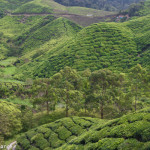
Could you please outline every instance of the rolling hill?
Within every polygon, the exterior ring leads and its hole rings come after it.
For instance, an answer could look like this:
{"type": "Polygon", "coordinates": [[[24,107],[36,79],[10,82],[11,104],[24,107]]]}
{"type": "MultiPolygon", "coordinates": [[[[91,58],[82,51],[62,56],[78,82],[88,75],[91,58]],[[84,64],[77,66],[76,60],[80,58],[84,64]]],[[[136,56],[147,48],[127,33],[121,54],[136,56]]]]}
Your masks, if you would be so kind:
{"type": "MultiPolygon", "coordinates": [[[[61,6],[58,15],[57,12],[56,14],[59,4],[53,1],[45,1],[34,0],[34,1],[23,3],[21,7],[19,7],[12,12],[22,11],[17,14],[6,16],[1,19],[1,23],[0,30],[3,35],[3,51],[5,51],[4,56],[2,54],[2,58],[6,58],[8,54],[8,56],[23,56],[17,60],[15,64],[18,64],[19,70],[16,75],[16,78],[24,76],[24,77],[49,77],[60,70],[65,66],[70,66],[76,69],[81,71],[89,67],[92,71],[103,68],[108,68],[112,70],[126,71],[133,66],[139,63],[145,66],[145,67],[149,65],[149,23],[149,15],[141,17],[136,19],[132,19],[126,22],[122,23],[100,23],[94,24],[83,29],[76,24],[66,19],[59,17],[61,16],[59,13],[64,11],[69,10],[69,7],[61,6]],[[53,8],[50,6],[56,6],[52,10],[52,15],[44,14],[33,14],[32,8],[30,14],[26,14],[24,7],[31,3],[42,7],[46,7],[53,8]],[[7,22],[11,20],[11,24],[7,22]]],[[[76,13],[78,9],[75,10],[70,8],[73,13],[76,13]]]]}
{"type": "Polygon", "coordinates": [[[1,0],[0,3],[0,11],[1,9],[4,10],[10,11],[15,9],[28,2],[33,1],[31,0],[1,0]]]}
{"type": "MultiPolygon", "coordinates": [[[[122,23],[102,23],[94,24],[81,30],[74,39],[66,41],[66,43],[60,43],[54,48],[53,48],[44,55],[39,56],[34,59],[30,62],[21,66],[19,71],[31,77],[37,76],[42,77],[48,77],[52,75],[61,69],[65,66],[70,66],[76,69],[81,71],[89,67],[92,71],[104,68],[108,68],[114,70],[126,71],[130,68],[138,63],[142,64],[143,66],[148,67],[150,63],[149,58],[149,33],[149,16],[145,16],[137,19],[134,19],[130,21],[122,23]]],[[[29,57],[26,55],[27,59],[29,57]]]]}
{"type": "Polygon", "coordinates": [[[24,15],[22,16],[31,15],[46,15],[51,14],[57,17],[63,17],[67,18],[72,21],[78,24],[83,26],[87,26],[93,23],[96,23],[100,21],[109,21],[113,20],[113,19],[116,14],[116,12],[106,11],[102,10],[98,10],[90,8],[82,7],[67,7],[60,4],[52,0],[27,0],[17,1],[17,2],[12,0],[12,1],[9,0],[5,1],[1,0],[0,13],[0,18],[1,18],[7,15],[15,16],[19,16],[24,15]],[[14,8],[13,6],[14,4],[14,8]]]}
{"type": "MultiPolygon", "coordinates": [[[[18,131],[13,121],[15,132],[11,128],[12,137],[21,132],[29,131],[20,135],[17,139],[13,137],[18,142],[16,150],[50,150],[54,149],[59,150],[139,150],[146,150],[150,149],[150,108],[138,110],[149,106],[149,94],[150,48],[150,23],[149,0],[141,3],[143,6],[136,10],[139,16],[129,17],[128,21],[120,22],[112,22],[112,17],[116,17],[115,12],[105,11],[104,10],[117,10],[128,6],[131,1],[120,1],[116,0],[103,1],[103,8],[96,3],[94,7],[94,1],[83,0],[85,6],[90,8],[72,6],[76,1],[71,1],[71,6],[65,6],[52,0],[0,0],[0,71],[1,97],[5,101],[9,101],[17,104],[12,109],[18,108],[19,112],[19,126],[18,131]],[[128,114],[119,118],[111,120],[106,120],[97,118],[83,117],[77,117],[72,115],[87,116],[98,116],[100,108],[102,113],[103,109],[113,115],[113,108],[114,108],[120,116],[126,113],[128,114]],[[99,76],[99,80],[94,76],[95,83],[88,79],[92,71],[102,69],[99,76]],[[78,110],[79,113],[75,113],[73,107],[74,103],[66,104],[72,101],[76,101],[77,98],[77,106],[81,105],[78,110]],[[66,118],[62,118],[66,106],[66,111],[71,110],[70,117],[66,118]],[[103,100],[108,101],[108,109],[103,108],[103,100]],[[79,76],[71,68],[75,69],[82,74],[81,81],[79,76]],[[108,68],[109,70],[117,74],[107,74],[104,68],[108,68]],[[31,121],[38,120],[35,125],[31,125],[30,117],[33,117],[31,121]],[[39,125],[52,121],[57,121],[40,126],[39,125]],[[129,70],[133,75],[132,80],[129,75],[129,70]],[[127,109],[126,103],[133,105],[127,109]],[[52,79],[46,79],[57,73],[52,79]],[[137,65],[139,68],[129,69],[137,65]],[[103,81],[103,83],[96,84],[97,81],[103,81]],[[103,10],[97,10],[91,8],[100,8],[103,10]],[[101,105],[98,106],[97,99],[101,105]],[[74,100],[75,95],[79,96],[74,100]],[[59,81],[61,85],[57,87],[59,81]],[[63,96],[65,92],[67,96],[63,96]],[[81,94],[77,92],[80,90],[81,94]],[[85,115],[82,114],[84,110],[85,115]],[[62,69],[61,73],[58,72],[62,69]],[[63,119],[57,120],[59,118],[63,119]]],[[[10,117],[5,117],[10,114],[3,110],[3,118],[8,126],[11,121],[12,111],[10,117]]],[[[9,108],[9,102],[1,102],[5,107],[9,108]]],[[[0,133],[7,141],[11,134],[6,138],[4,132],[0,133]]],[[[2,121],[0,127],[5,127],[2,121]]],[[[77,5],[82,6],[78,1],[77,5]]],[[[114,119],[118,115],[114,115],[114,119]]]]}
{"type": "Polygon", "coordinates": [[[53,39],[57,40],[57,39],[62,37],[65,36],[72,36],[76,34],[81,28],[81,27],[70,21],[64,18],[56,18],[52,16],[46,16],[46,17],[36,24],[31,28],[16,39],[15,40],[16,43],[17,41],[20,46],[21,44],[21,48],[23,52],[24,53],[28,51],[26,50],[30,51],[38,47],[46,42],[51,40],[53,39]]]}
{"type": "Polygon", "coordinates": [[[17,139],[18,144],[16,149],[19,150],[23,149],[26,150],[49,150],[53,149],[62,150],[74,150],[72,149],[81,150],[132,150],[130,149],[137,150],[146,150],[150,148],[150,134],[149,109],[145,109],[138,112],[125,115],[120,118],[108,121],[106,120],[102,120],[94,118],[82,117],[77,117],[65,118],[39,127],[34,129],[27,132],[17,139]]]}

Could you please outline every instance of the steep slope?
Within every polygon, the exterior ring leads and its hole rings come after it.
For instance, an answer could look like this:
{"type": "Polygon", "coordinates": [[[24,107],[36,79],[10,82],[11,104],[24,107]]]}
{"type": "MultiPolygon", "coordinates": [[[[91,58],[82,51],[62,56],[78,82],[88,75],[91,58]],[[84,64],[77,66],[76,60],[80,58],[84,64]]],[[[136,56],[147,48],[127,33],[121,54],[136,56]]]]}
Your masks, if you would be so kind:
{"type": "Polygon", "coordinates": [[[29,29],[31,30],[24,33],[16,39],[16,41],[17,43],[19,39],[20,40],[21,48],[23,52],[24,53],[31,50],[36,48],[48,41],[49,41],[53,39],[58,39],[66,35],[67,36],[72,36],[78,32],[81,28],[82,27],[80,27],[74,23],[64,18],[56,18],[52,16],[49,16],[45,17],[45,24],[42,20],[41,25],[41,27],[34,30],[36,26],[36,25],[32,28],[29,29]]]}
{"type": "Polygon", "coordinates": [[[17,45],[12,42],[12,39],[16,38],[18,36],[23,33],[28,29],[30,29],[31,26],[37,22],[38,22],[39,19],[43,17],[41,16],[33,16],[29,17],[19,16],[6,16],[0,19],[0,41],[1,39],[0,46],[0,60],[6,58],[8,56],[12,55],[13,52],[13,56],[18,53],[17,50],[18,50],[17,45]]]}
{"type": "Polygon", "coordinates": [[[0,9],[9,11],[13,10],[26,3],[31,1],[33,0],[1,0],[0,3],[0,9]]]}
{"type": "Polygon", "coordinates": [[[138,63],[142,64],[144,67],[145,65],[145,67],[150,65],[150,59],[149,61],[150,55],[150,15],[142,17],[141,17],[137,19],[133,20],[130,21],[125,23],[125,25],[126,25],[133,31],[137,45],[138,59],[137,58],[138,63]]]}
{"type": "Polygon", "coordinates": [[[150,148],[150,123],[149,119],[150,115],[149,110],[143,110],[139,112],[131,114],[126,115],[120,118],[109,121],[91,118],[81,118],[77,117],[65,118],[57,121],[37,128],[29,131],[17,139],[17,150],[25,149],[32,150],[30,149],[43,150],[48,150],[52,149],[63,150],[74,150],[72,149],[81,150],[132,150],[130,149],[139,150],[146,150],[150,148]]]}
{"type": "Polygon", "coordinates": [[[144,3],[143,7],[140,9],[139,14],[142,16],[150,14],[150,8],[149,10],[150,6],[150,0],[146,0],[144,3]]]}
{"type": "Polygon", "coordinates": [[[43,3],[42,4],[40,0],[35,0],[30,2],[29,2],[16,9],[13,13],[25,13],[29,14],[34,13],[52,13],[52,8],[43,3]]]}
{"type": "Polygon", "coordinates": [[[122,11],[122,13],[130,14],[128,15],[130,16],[144,16],[150,14],[150,8],[149,10],[150,6],[150,0],[146,0],[144,3],[143,1],[141,2],[136,4],[132,4],[127,10],[122,11]]]}
{"type": "Polygon", "coordinates": [[[6,16],[0,19],[0,35],[1,41],[0,45],[1,50],[0,52],[2,55],[1,54],[1,59],[3,59],[7,57],[8,56],[13,56],[18,55],[18,46],[19,40],[18,38],[16,43],[15,39],[28,31],[32,31],[30,29],[34,26],[38,27],[36,29],[40,28],[40,23],[41,21],[44,25],[44,16],[6,16]]]}
{"type": "Polygon", "coordinates": [[[4,32],[0,32],[0,60],[5,59],[7,56],[8,51],[8,47],[6,43],[6,40],[3,33],[4,32]]]}

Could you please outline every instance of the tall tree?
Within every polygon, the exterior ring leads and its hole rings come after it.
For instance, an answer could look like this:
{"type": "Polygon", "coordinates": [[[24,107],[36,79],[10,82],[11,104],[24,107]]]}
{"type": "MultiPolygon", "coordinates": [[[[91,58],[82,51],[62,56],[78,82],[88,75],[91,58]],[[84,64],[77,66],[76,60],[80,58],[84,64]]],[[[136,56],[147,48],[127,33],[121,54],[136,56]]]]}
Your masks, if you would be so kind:
{"type": "Polygon", "coordinates": [[[141,68],[143,67],[139,64],[138,64],[132,68],[131,69],[129,75],[129,76],[131,83],[132,96],[134,97],[134,108],[136,112],[137,108],[137,101],[138,101],[140,96],[142,95],[143,91],[144,90],[145,90],[147,86],[146,86],[148,83],[148,76],[147,72],[145,68],[141,68]]]}
{"type": "Polygon", "coordinates": [[[32,88],[32,92],[34,93],[32,96],[34,100],[33,99],[33,104],[41,104],[39,105],[43,104],[46,105],[47,114],[49,114],[49,111],[50,105],[54,107],[55,107],[57,98],[56,94],[56,90],[55,87],[53,87],[51,79],[47,78],[43,79],[36,79],[33,83],[32,87],[30,88],[32,88]]]}
{"type": "Polygon", "coordinates": [[[96,99],[98,104],[99,104],[100,113],[101,117],[102,120],[104,116],[104,106],[109,103],[112,99],[113,96],[111,95],[114,94],[115,96],[114,89],[115,87],[119,86],[119,79],[118,75],[114,73],[107,69],[104,69],[100,70],[92,72],[90,79],[91,85],[91,87],[93,91],[93,93],[96,99]]]}
{"type": "Polygon", "coordinates": [[[82,77],[82,87],[84,102],[83,100],[85,113],[86,113],[86,111],[88,108],[88,104],[90,104],[91,100],[89,97],[91,96],[90,93],[91,95],[91,91],[89,79],[91,75],[91,70],[89,69],[87,69],[83,71],[81,75],[82,77]]]}
{"type": "Polygon", "coordinates": [[[56,74],[52,77],[52,80],[56,82],[54,83],[57,83],[57,87],[59,91],[59,95],[60,99],[61,102],[65,103],[65,107],[66,117],[68,117],[68,112],[70,107],[75,109],[79,107],[80,103],[80,101],[82,98],[82,92],[78,89],[80,89],[80,81],[81,77],[80,76],[77,72],[77,71],[69,67],[65,67],[62,71],[61,69],[60,72],[56,74]]]}

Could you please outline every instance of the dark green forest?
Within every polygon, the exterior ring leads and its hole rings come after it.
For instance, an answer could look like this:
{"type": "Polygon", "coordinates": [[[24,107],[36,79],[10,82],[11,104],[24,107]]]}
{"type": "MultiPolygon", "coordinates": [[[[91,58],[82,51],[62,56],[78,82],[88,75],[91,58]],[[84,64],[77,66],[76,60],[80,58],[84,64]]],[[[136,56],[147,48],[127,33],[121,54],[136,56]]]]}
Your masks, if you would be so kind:
{"type": "Polygon", "coordinates": [[[131,1],[104,1],[102,7],[100,1],[70,1],[24,0],[0,0],[0,149],[4,149],[10,144],[14,150],[122,150],[146,150],[150,149],[150,49],[150,0],[141,2],[135,1],[136,4],[131,1]],[[74,7],[75,4],[80,7],[74,7]],[[88,23],[85,21],[90,20],[88,23]]]}
{"type": "Polygon", "coordinates": [[[115,11],[125,9],[129,7],[130,5],[130,4],[134,3],[138,3],[140,1],[138,0],[105,0],[107,1],[103,0],[81,0],[83,1],[77,0],[54,0],[57,2],[63,5],[68,6],[78,6],[92,8],[96,9],[100,9],[110,11],[115,11]]]}

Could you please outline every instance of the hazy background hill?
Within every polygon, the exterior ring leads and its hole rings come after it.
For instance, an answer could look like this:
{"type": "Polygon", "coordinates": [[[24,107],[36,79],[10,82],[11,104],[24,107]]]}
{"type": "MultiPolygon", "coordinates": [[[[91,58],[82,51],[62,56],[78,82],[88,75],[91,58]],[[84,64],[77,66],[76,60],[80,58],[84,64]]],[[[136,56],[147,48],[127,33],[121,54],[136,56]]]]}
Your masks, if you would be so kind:
{"type": "Polygon", "coordinates": [[[112,11],[117,11],[125,9],[129,7],[131,5],[129,4],[136,3],[137,3],[141,0],[55,0],[55,2],[57,2],[63,5],[68,6],[78,6],[91,8],[103,10],[112,11]]]}

